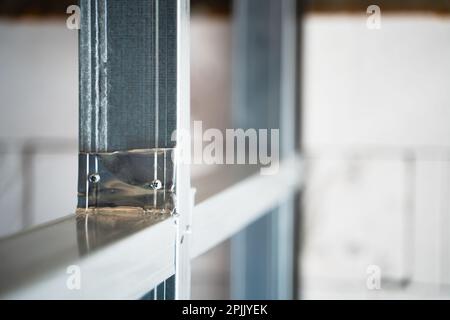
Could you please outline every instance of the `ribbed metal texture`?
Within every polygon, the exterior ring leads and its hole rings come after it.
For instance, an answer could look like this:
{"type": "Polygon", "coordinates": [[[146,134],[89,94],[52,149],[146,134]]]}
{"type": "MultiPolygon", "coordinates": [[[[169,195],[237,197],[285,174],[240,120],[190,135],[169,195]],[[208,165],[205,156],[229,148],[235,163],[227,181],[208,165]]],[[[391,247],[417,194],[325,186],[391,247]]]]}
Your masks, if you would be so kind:
{"type": "Polygon", "coordinates": [[[80,61],[80,103],[79,118],[80,152],[106,152],[163,147],[172,147],[176,144],[171,139],[172,132],[176,129],[177,41],[176,29],[177,9],[177,0],[132,0],[122,1],[100,0],[81,0],[80,61]]]}

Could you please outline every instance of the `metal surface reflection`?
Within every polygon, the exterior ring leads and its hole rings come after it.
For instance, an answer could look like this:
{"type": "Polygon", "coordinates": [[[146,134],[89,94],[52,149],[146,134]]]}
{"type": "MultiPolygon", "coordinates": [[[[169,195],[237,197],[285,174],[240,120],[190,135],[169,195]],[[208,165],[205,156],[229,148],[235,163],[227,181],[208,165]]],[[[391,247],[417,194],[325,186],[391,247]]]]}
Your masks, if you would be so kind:
{"type": "Polygon", "coordinates": [[[155,214],[138,214],[128,212],[124,210],[106,213],[90,214],[77,214],[75,219],[76,227],[77,241],[80,257],[113,242],[119,240],[164,220],[170,218],[171,214],[167,213],[155,214]]]}

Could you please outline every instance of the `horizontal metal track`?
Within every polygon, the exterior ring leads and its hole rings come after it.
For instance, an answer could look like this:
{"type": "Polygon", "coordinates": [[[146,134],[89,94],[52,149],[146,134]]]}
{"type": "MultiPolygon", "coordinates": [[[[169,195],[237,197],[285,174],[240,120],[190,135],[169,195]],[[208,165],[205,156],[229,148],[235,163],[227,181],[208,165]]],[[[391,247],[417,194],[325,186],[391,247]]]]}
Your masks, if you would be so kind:
{"type": "MultiPolygon", "coordinates": [[[[153,287],[174,273],[175,235],[176,230],[172,218],[161,221],[136,219],[135,221],[128,219],[95,218],[87,220],[73,215],[47,225],[33,229],[0,241],[0,298],[9,299],[134,299],[141,297],[153,287]],[[81,279],[79,290],[70,290],[66,284],[71,275],[68,268],[74,265],[79,267],[81,279]]],[[[203,196],[201,202],[195,206],[193,217],[191,258],[195,258],[231,236],[270,210],[299,188],[301,183],[300,157],[295,157],[281,163],[278,174],[266,176],[257,174],[242,179],[242,167],[223,167],[209,176],[211,184],[226,183],[221,191],[213,195],[203,196]],[[230,180],[220,179],[223,175],[232,176],[242,180],[235,183],[230,180]],[[231,173],[235,168],[239,174],[231,173]]],[[[199,186],[207,187],[207,183],[203,180],[199,186]]]]}

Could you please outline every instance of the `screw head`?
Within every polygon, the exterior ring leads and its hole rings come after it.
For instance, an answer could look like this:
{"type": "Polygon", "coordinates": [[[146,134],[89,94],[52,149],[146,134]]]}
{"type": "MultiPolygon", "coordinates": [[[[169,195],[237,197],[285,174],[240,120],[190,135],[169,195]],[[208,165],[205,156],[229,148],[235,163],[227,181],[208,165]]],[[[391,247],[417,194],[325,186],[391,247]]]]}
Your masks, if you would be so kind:
{"type": "Polygon", "coordinates": [[[162,188],[162,182],[160,180],[156,179],[157,180],[154,180],[148,184],[149,188],[153,189],[154,190],[158,190],[162,188]]]}
{"type": "Polygon", "coordinates": [[[94,183],[98,183],[100,180],[100,175],[98,173],[94,173],[90,175],[89,176],[88,178],[89,182],[94,183]]]}

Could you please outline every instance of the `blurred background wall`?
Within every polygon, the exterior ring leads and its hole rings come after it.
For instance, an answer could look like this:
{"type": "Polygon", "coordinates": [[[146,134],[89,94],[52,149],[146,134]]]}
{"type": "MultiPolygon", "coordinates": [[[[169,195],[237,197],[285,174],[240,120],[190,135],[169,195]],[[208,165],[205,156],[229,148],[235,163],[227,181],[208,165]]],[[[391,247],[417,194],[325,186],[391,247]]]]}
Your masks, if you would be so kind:
{"type": "Polygon", "coordinates": [[[0,126],[0,208],[1,212],[0,235],[2,236],[72,213],[76,204],[78,136],[78,40],[77,31],[66,29],[65,20],[52,18],[42,19],[20,19],[2,18],[0,22],[0,103],[1,107],[0,126]]]}
{"type": "Polygon", "coordinates": [[[448,233],[450,226],[449,198],[450,94],[447,88],[450,81],[450,20],[448,15],[425,12],[384,12],[381,4],[381,28],[372,30],[366,27],[367,16],[364,11],[357,11],[333,13],[326,10],[307,14],[304,21],[303,100],[303,140],[306,159],[306,189],[304,199],[305,220],[302,265],[303,292],[305,298],[372,298],[377,297],[426,298],[449,297],[450,251],[448,233]],[[380,268],[382,290],[368,290],[366,283],[372,264],[380,268]]]}

